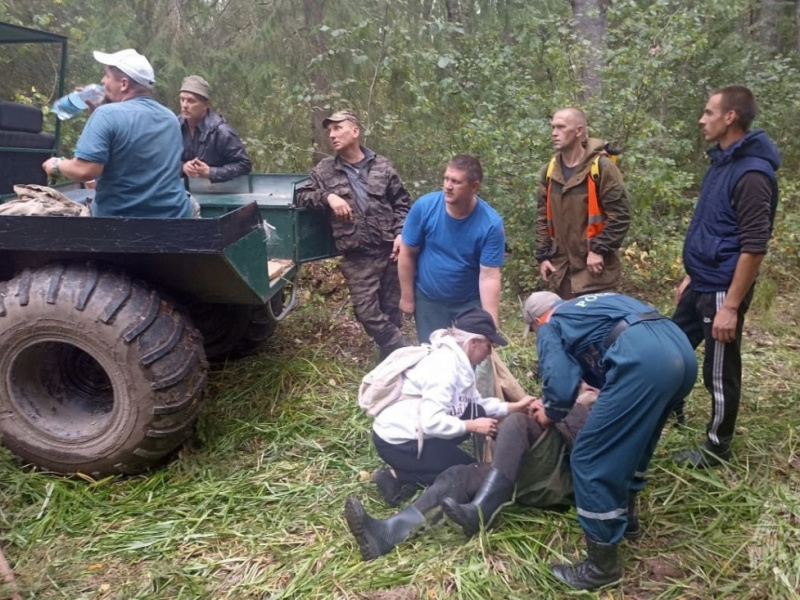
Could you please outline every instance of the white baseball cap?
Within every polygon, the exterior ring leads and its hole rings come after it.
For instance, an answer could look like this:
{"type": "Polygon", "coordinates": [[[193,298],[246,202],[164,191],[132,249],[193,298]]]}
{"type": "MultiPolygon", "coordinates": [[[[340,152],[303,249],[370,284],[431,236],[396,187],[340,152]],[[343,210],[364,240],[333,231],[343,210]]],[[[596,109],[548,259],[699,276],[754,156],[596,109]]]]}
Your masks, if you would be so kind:
{"type": "Polygon", "coordinates": [[[134,49],[125,49],[111,54],[95,51],[93,53],[95,60],[102,64],[115,67],[140,84],[151,89],[155,86],[155,78],[154,71],[148,60],[134,49]]]}

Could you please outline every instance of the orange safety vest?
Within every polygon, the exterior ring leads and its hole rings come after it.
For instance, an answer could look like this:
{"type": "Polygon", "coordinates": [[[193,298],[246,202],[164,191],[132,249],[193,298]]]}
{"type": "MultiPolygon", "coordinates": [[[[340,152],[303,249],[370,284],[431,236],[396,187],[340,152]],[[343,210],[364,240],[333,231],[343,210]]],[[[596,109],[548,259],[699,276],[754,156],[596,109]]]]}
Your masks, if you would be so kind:
{"type": "MultiPolygon", "coordinates": [[[[601,155],[599,153],[592,162],[589,175],[587,177],[588,203],[588,219],[586,233],[587,240],[597,237],[601,233],[604,228],[606,218],[599,205],[597,194],[597,186],[600,180],[599,160],[601,155]]],[[[546,215],[548,232],[551,238],[555,237],[552,215],[551,198],[552,177],[551,176],[555,166],[556,157],[553,157],[548,166],[546,174],[547,187],[546,204],[546,215]]],[[[613,162],[616,156],[611,156],[613,162]]]]}

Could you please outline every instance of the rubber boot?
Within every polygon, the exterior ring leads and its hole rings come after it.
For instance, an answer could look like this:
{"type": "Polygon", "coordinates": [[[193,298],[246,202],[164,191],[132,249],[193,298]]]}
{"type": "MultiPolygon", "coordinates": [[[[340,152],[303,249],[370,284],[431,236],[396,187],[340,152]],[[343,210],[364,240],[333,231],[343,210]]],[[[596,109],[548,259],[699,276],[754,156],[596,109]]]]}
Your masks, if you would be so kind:
{"type": "Polygon", "coordinates": [[[583,590],[591,590],[618,583],[621,578],[621,570],[618,559],[618,545],[598,542],[587,538],[587,559],[577,564],[562,564],[556,565],[551,569],[556,577],[573,588],[583,590]]]}
{"type": "Polygon", "coordinates": [[[384,520],[376,519],[368,514],[358,499],[350,496],[345,502],[345,518],[350,531],[357,540],[362,558],[366,561],[373,560],[391,551],[395,546],[408,538],[412,532],[426,525],[426,517],[412,505],[384,520]]]}
{"type": "Polygon", "coordinates": [[[467,504],[459,504],[449,496],[442,501],[442,507],[446,516],[461,527],[465,535],[469,538],[479,532],[483,521],[485,527],[489,526],[500,509],[511,497],[514,487],[514,483],[510,481],[498,470],[493,468],[490,472],[472,501],[467,504]]]}
{"type": "Polygon", "coordinates": [[[627,525],[624,534],[624,538],[632,541],[638,539],[642,534],[639,518],[637,503],[637,493],[629,490],[628,495],[627,518],[627,525]]]}
{"type": "Polygon", "coordinates": [[[372,477],[381,494],[388,506],[392,507],[396,507],[412,497],[418,486],[413,484],[402,484],[392,473],[391,469],[387,468],[379,469],[372,477]]]}

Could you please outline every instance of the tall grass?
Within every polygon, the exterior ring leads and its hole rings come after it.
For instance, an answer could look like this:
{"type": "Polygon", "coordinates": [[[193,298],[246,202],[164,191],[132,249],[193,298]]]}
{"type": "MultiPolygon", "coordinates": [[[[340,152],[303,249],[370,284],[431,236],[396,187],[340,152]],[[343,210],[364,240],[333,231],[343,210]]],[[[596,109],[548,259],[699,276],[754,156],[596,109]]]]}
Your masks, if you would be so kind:
{"type": "MultiPolygon", "coordinates": [[[[396,600],[458,598],[467,600],[589,597],[645,599],[800,598],[800,356],[787,342],[798,319],[797,298],[776,298],[768,312],[749,316],[745,346],[745,391],[732,465],[705,473],[676,467],[669,458],[675,451],[701,442],[709,408],[707,395],[699,384],[688,404],[688,427],[666,429],[652,465],[651,480],[641,499],[644,538],[623,545],[624,579],[620,586],[594,594],[580,594],[561,587],[548,572],[552,561],[579,557],[582,535],[574,512],[556,513],[513,507],[504,512],[493,529],[467,543],[457,528],[445,524],[432,528],[379,560],[364,564],[342,518],[343,500],[352,493],[363,499],[368,510],[379,516],[389,515],[368,476],[380,464],[369,442],[369,423],[356,406],[357,382],[374,361],[371,345],[346,311],[323,311],[313,297],[307,297],[303,307],[281,325],[275,338],[254,358],[217,367],[210,377],[210,399],[191,442],[165,468],[139,477],[102,479],[64,478],[23,468],[4,450],[0,456],[0,543],[16,572],[21,596],[33,599],[351,599],[396,600]]],[[[536,351],[514,335],[503,355],[526,386],[537,391],[530,374],[536,351]]],[[[519,331],[516,301],[504,303],[506,331],[519,331]]]]}

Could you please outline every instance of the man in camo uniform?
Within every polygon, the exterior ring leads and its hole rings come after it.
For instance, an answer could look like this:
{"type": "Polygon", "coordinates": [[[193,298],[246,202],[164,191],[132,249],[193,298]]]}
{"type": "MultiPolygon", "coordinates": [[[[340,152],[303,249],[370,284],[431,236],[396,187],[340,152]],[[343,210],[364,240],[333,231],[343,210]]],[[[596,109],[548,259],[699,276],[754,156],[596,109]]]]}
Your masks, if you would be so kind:
{"type": "Polygon", "coordinates": [[[403,319],[399,308],[400,290],[397,267],[401,231],[410,205],[410,198],[391,162],[360,144],[361,124],[357,116],[349,111],[339,111],[324,120],[336,156],[324,159],[312,169],[309,181],[298,190],[297,205],[329,210],[337,249],[344,255],[341,267],[349,289],[356,318],[380,348],[382,360],[394,350],[407,344],[400,330],[403,319]]]}

